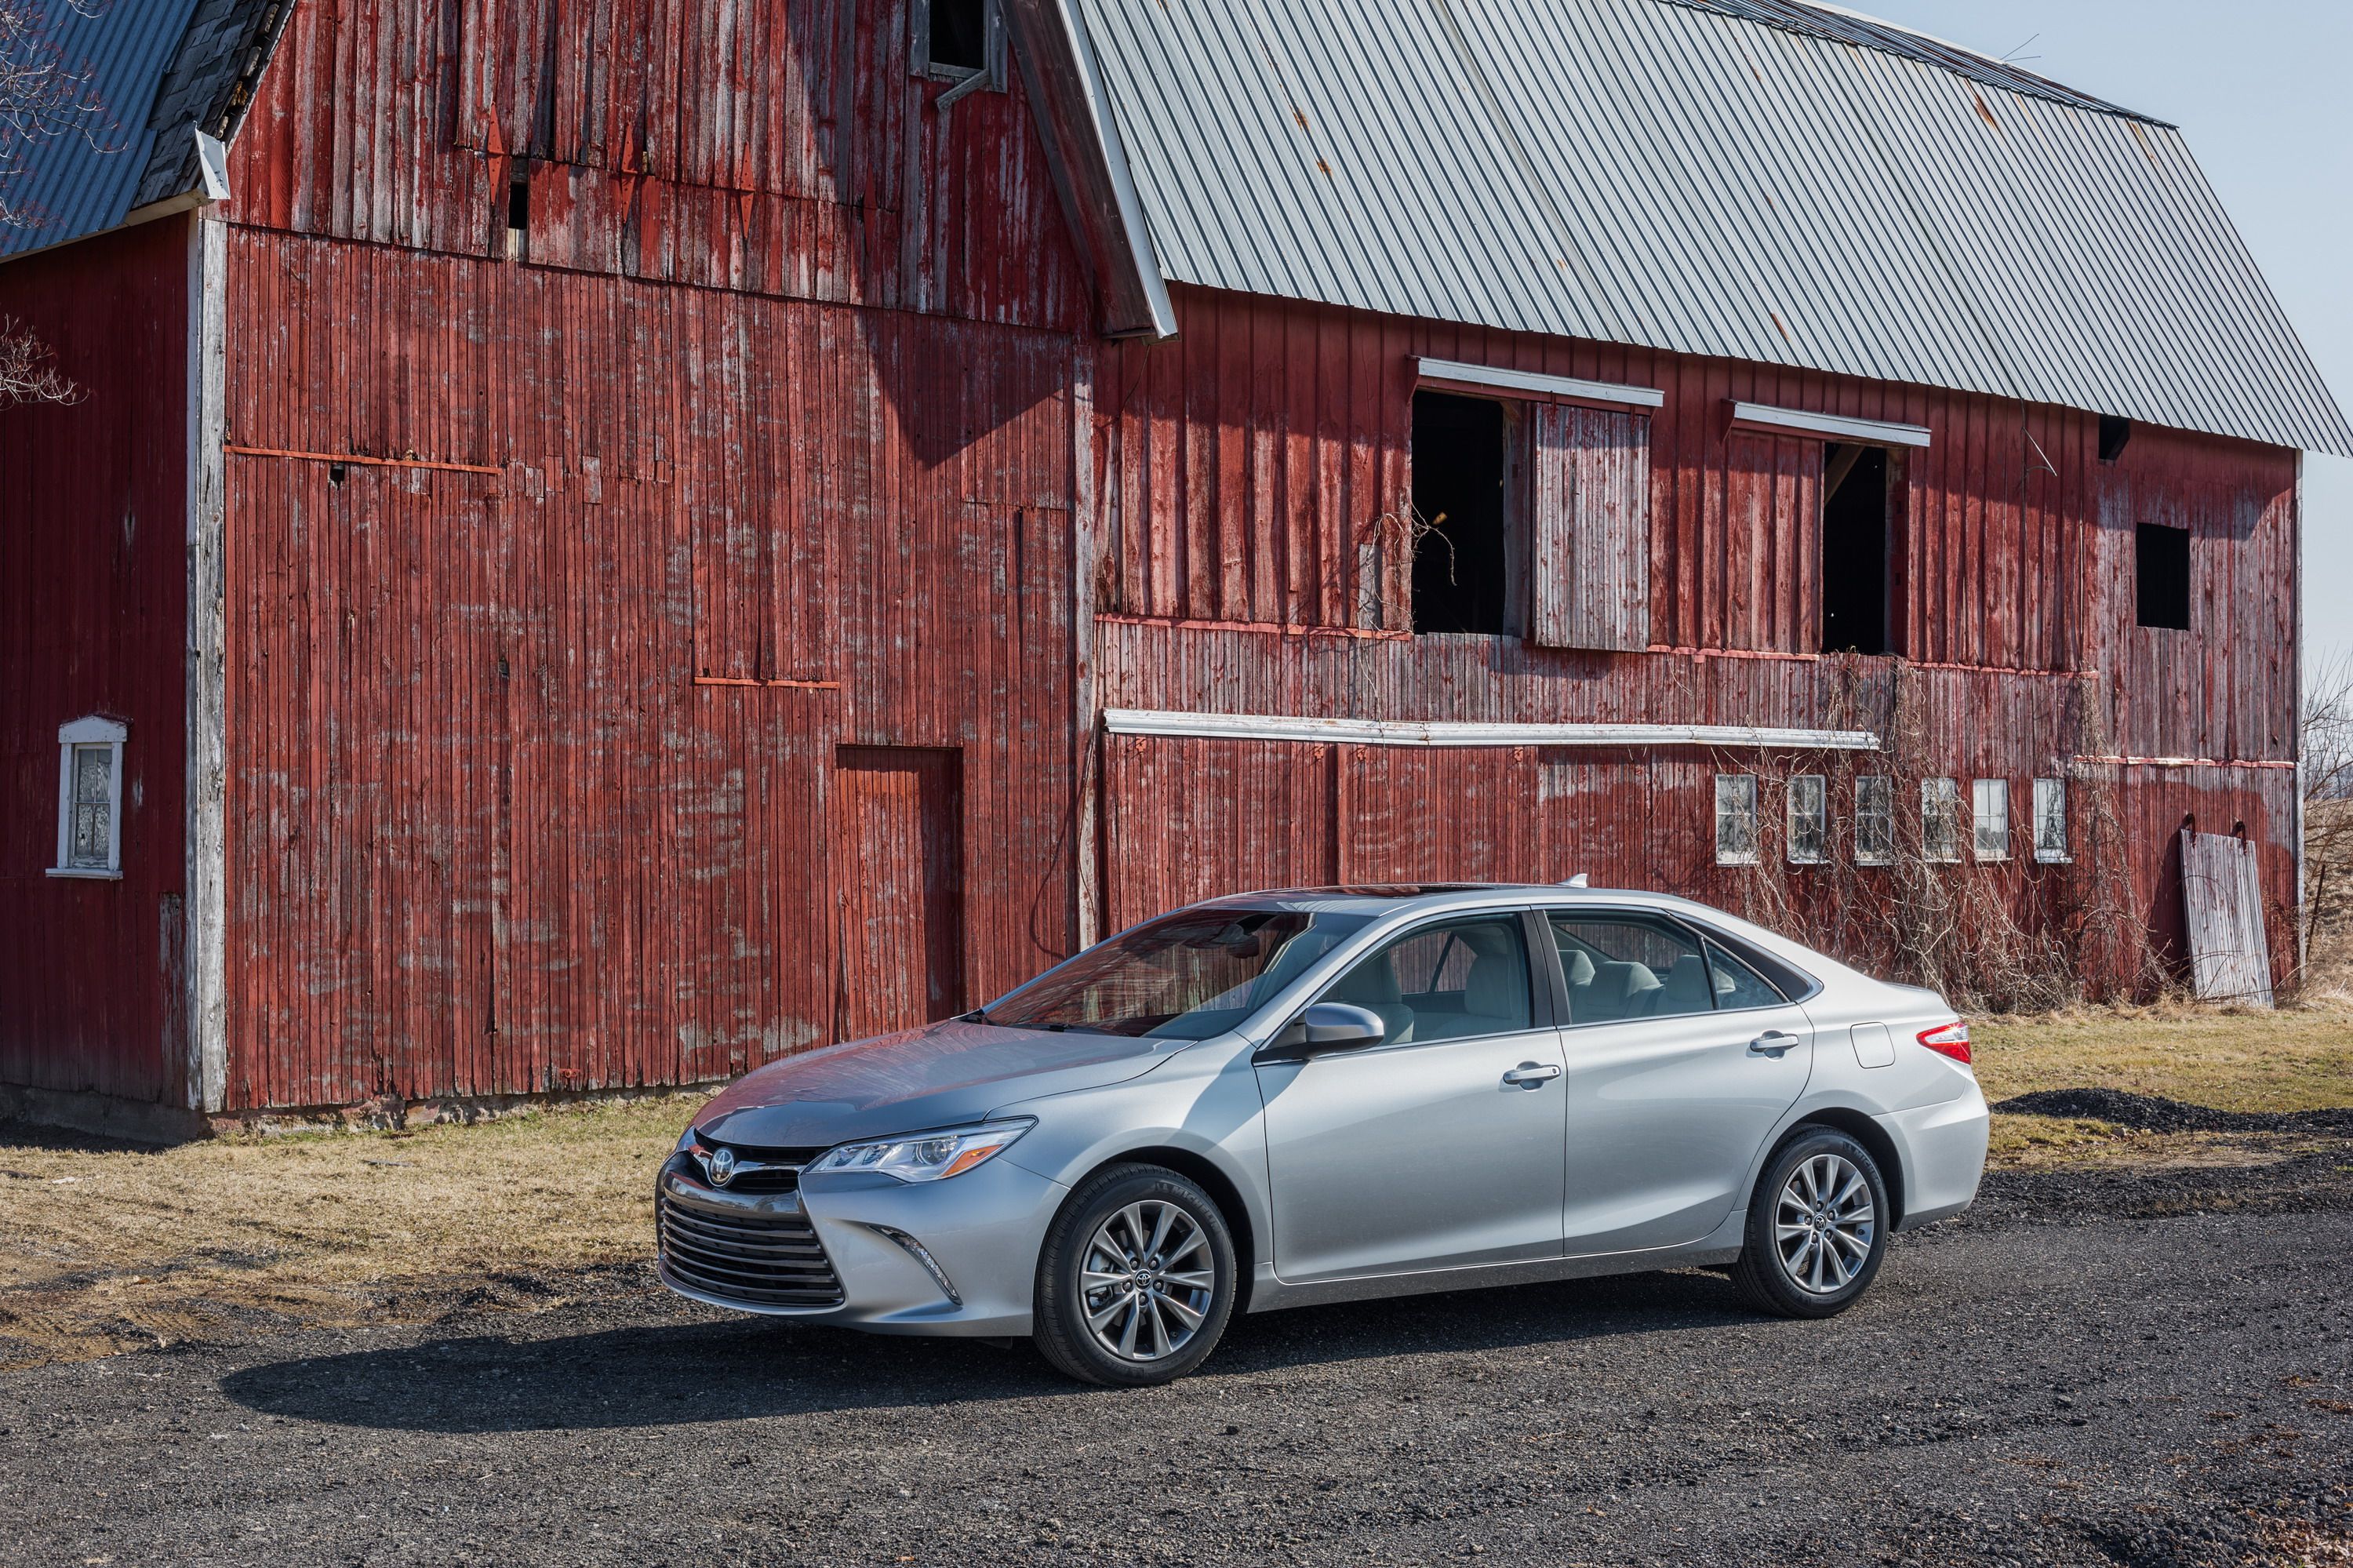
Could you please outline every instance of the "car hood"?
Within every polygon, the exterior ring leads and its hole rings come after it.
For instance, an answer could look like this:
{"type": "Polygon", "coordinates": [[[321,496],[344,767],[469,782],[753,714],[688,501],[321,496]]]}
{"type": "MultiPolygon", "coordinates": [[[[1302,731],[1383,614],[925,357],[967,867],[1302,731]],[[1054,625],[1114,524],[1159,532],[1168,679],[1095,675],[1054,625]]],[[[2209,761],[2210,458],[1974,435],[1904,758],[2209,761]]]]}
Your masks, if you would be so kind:
{"type": "Polygon", "coordinates": [[[1050,1032],[954,1021],[833,1046],[781,1060],[760,1068],[721,1093],[694,1119],[702,1135],[734,1144],[771,1147],[813,1147],[977,1120],[1000,1105],[1119,1082],[1143,1074],[1191,1042],[1071,1032],[1050,1032]]]}

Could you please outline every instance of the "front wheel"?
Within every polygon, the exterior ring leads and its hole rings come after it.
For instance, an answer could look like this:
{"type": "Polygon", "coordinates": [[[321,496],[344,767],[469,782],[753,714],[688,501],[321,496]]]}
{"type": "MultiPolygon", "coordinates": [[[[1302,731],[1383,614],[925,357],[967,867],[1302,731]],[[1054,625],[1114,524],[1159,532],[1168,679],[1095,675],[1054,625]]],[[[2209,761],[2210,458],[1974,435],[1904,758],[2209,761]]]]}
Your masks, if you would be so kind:
{"type": "Polygon", "coordinates": [[[1829,1128],[1809,1128],[1782,1145],[1766,1164],[1748,1209],[1742,1253],[1730,1275],[1743,1299],[1757,1309],[1786,1317],[1825,1318],[1843,1310],[1862,1294],[1875,1276],[1885,1251],[1889,1206],[1884,1181],[1873,1155],[1856,1139],[1829,1128]]]}
{"type": "Polygon", "coordinates": [[[1145,1386],[1166,1383],[1190,1371],[1211,1352],[1225,1329],[1237,1294],[1237,1263],[1229,1228],[1216,1204],[1198,1184],[1164,1167],[1134,1164],[1109,1167],[1081,1183],[1050,1225],[1041,1249],[1035,1291],[1035,1343],[1051,1364],[1076,1379],[1114,1386],[1145,1386]]]}

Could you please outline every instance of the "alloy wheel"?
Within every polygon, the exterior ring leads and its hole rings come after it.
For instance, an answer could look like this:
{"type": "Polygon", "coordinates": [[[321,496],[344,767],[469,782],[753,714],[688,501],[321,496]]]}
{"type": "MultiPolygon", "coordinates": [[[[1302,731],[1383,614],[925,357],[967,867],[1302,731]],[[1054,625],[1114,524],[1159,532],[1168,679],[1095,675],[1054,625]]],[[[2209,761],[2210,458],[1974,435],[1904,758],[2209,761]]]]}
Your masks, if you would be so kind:
{"type": "Polygon", "coordinates": [[[1207,1231],[1182,1205],[1148,1198],[1115,1211],[1096,1229],[1082,1261],[1080,1292],[1090,1333],[1102,1348],[1125,1361],[1157,1361],[1182,1350],[1200,1329],[1211,1307],[1217,1279],[1207,1231]]]}
{"type": "Polygon", "coordinates": [[[1870,1184],[1859,1169],[1842,1155],[1823,1151],[1803,1160],[1791,1171],[1776,1202],[1775,1245],[1785,1276],[1800,1289],[1816,1296],[1833,1295],[1846,1287],[1870,1257],[1876,1237],[1875,1208],[1870,1184]]]}

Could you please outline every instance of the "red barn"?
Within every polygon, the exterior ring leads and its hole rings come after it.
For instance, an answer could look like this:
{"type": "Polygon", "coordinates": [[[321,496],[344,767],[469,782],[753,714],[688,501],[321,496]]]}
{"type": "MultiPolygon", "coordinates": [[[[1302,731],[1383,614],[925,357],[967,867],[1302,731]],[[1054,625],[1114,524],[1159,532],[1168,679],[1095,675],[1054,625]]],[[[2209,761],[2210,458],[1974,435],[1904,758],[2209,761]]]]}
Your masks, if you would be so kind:
{"type": "Polygon", "coordinates": [[[783,1053],[968,1008],[1118,925],[1197,895],[1255,885],[1587,875],[1717,899],[1881,965],[1998,1000],[2149,986],[2181,960],[2180,826],[2249,842],[2280,977],[2295,957],[2299,451],[2353,451],[2345,422],[2174,128],[1915,33],[1791,0],[121,0],[95,17],[59,9],[67,53],[92,60],[115,132],[30,148],[23,176],[48,221],[11,237],[0,298],[87,395],[0,414],[0,1101],[84,1123],[713,1081],[783,1053]]]}

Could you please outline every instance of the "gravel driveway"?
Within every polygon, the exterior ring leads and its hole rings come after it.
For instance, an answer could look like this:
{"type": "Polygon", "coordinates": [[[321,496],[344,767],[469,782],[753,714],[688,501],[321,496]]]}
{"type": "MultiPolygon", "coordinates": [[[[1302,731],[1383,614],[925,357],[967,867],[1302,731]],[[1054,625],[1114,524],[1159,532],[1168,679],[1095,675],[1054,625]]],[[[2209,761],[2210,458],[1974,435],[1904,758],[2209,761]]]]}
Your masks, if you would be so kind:
{"type": "Polygon", "coordinates": [[[880,1340],[706,1314],[635,1287],[533,1317],[460,1315],[432,1328],[314,1332],[35,1370],[0,1380],[0,1558],[30,1563],[2332,1563],[2353,1529],[2353,1143],[2250,1171],[1998,1181],[1970,1217],[1899,1243],[1871,1297],[1825,1325],[1745,1317],[1721,1277],[1695,1271],[1282,1313],[1241,1321],[1199,1375],[1142,1394],[1076,1389],[1026,1350],[880,1340]]]}

